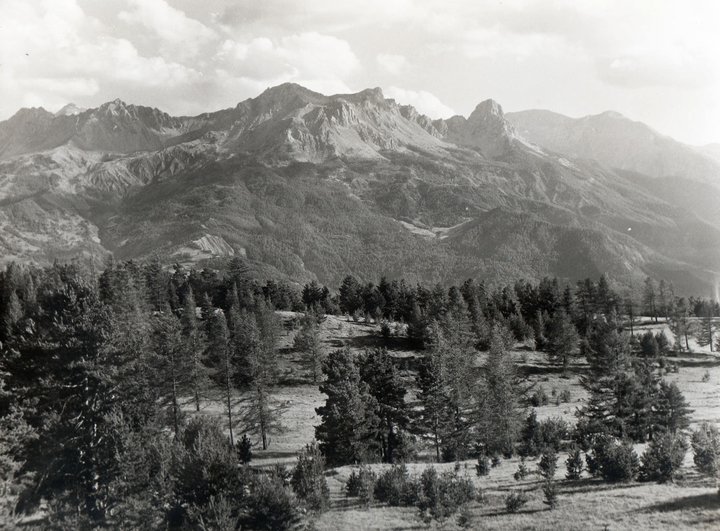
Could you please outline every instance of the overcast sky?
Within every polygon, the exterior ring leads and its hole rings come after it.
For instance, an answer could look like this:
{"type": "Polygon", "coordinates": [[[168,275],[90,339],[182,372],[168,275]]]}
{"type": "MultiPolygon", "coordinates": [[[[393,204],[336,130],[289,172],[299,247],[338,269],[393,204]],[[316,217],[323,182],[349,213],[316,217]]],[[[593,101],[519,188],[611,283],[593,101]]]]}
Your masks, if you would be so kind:
{"type": "Polygon", "coordinates": [[[90,107],[118,97],[132,103],[156,106],[172,114],[193,114],[232,106],[276,84],[291,80],[323,93],[355,92],[368,87],[381,87],[386,96],[413,105],[433,118],[470,113],[478,102],[494,97],[508,112],[538,107],[577,117],[613,109],[682,141],[695,144],[720,142],[720,0],[705,0],[239,0],[0,0],[0,119],[7,118],[23,106],[42,106],[53,112],[68,102],[90,107]]]}

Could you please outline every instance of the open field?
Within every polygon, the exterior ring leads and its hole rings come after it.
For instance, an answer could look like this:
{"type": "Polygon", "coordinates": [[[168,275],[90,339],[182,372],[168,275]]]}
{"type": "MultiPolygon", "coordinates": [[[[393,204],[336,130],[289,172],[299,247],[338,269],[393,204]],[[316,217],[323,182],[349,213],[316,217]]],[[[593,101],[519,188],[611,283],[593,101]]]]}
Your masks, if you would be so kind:
{"type": "MultiPolygon", "coordinates": [[[[487,529],[720,529],[720,500],[714,480],[699,475],[693,467],[692,454],[688,452],[681,475],[675,483],[662,485],[651,483],[610,484],[584,475],[577,481],[564,480],[566,454],[560,454],[556,477],[560,482],[560,506],[551,512],[544,504],[539,475],[533,474],[518,482],[512,477],[520,462],[518,457],[503,461],[482,479],[475,474],[475,460],[459,462],[460,473],[470,478],[483,493],[483,502],[473,502],[469,511],[471,528],[487,529]],[[507,514],[503,499],[511,490],[527,491],[530,501],[517,514],[507,514]]],[[[272,398],[283,406],[282,421],[286,431],[271,436],[269,450],[254,449],[253,466],[262,467],[278,463],[293,464],[297,451],[314,439],[314,426],[320,422],[314,409],[324,403],[324,397],[313,383],[299,353],[292,350],[293,330],[286,325],[280,342],[282,379],[272,398]]],[[[332,498],[331,509],[311,524],[319,530],[354,529],[458,529],[455,517],[443,522],[423,522],[415,508],[388,507],[378,503],[366,508],[353,498],[347,498],[343,491],[344,483],[354,467],[347,466],[327,471],[327,476],[332,498]]],[[[550,399],[549,404],[534,408],[539,419],[559,416],[570,422],[575,422],[575,413],[587,396],[578,381],[585,361],[575,360],[565,375],[548,363],[544,353],[521,349],[513,352],[521,369],[537,387],[542,387],[550,399]],[[569,401],[562,402],[556,399],[564,391],[569,392],[569,401]]],[[[720,356],[706,350],[698,349],[669,359],[680,367],[679,372],[665,375],[668,380],[676,382],[693,409],[691,420],[693,427],[703,421],[720,421],[720,356]]],[[[378,344],[379,327],[328,316],[320,328],[324,349],[328,352],[346,345],[356,351],[378,344]]],[[[431,451],[420,452],[419,462],[407,464],[412,474],[420,474],[425,467],[434,466],[441,470],[452,470],[456,463],[433,464],[431,451]]],[[[208,400],[203,405],[202,414],[223,415],[223,404],[218,400],[208,400]]],[[[406,362],[416,354],[400,348],[400,343],[393,353],[406,362]]],[[[635,331],[647,329],[670,331],[661,323],[636,327],[635,331]]],[[[289,312],[282,312],[283,323],[287,324],[297,316],[289,312]]],[[[536,460],[527,460],[527,468],[535,472],[536,460]]],[[[380,470],[389,465],[375,464],[373,468],[380,470]]],[[[404,373],[410,379],[413,372],[408,368],[404,373]]],[[[636,451],[641,454],[644,445],[637,445],[636,451]]],[[[484,363],[483,356],[479,354],[477,364],[484,363]]]]}

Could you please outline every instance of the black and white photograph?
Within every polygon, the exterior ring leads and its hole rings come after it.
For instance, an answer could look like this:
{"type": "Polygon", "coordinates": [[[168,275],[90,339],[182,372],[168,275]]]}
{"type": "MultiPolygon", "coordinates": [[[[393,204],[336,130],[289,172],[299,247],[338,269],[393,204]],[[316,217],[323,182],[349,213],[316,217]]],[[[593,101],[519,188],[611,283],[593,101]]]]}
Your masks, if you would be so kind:
{"type": "Polygon", "coordinates": [[[456,530],[637,531],[720,530],[720,1],[704,0],[0,0],[0,528],[12,531],[279,531],[456,530]]]}

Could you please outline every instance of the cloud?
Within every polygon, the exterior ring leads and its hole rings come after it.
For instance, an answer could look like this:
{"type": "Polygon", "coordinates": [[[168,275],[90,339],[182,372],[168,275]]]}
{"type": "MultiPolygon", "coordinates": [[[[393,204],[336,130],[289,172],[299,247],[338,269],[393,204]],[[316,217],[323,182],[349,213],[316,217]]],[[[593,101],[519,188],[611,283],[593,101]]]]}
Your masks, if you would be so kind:
{"type": "Polygon", "coordinates": [[[392,75],[400,75],[408,69],[410,65],[406,57],[402,55],[390,54],[381,53],[377,55],[376,60],[380,67],[392,75]]]}
{"type": "Polygon", "coordinates": [[[83,102],[104,91],[113,97],[144,89],[172,91],[176,87],[203,81],[203,74],[194,68],[158,55],[144,56],[130,40],[112,34],[109,28],[98,19],[87,14],[75,0],[57,0],[35,3],[7,0],[4,5],[3,29],[0,33],[0,90],[4,96],[0,113],[10,115],[20,106],[40,104],[50,108],[61,106],[69,101],[83,102]]]}
{"type": "Polygon", "coordinates": [[[338,89],[347,90],[347,86],[344,80],[360,69],[360,62],[347,42],[336,37],[311,32],[285,36],[276,40],[265,37],[258,37],[246,42],[238,42],[226,39],[219,48],[216,58],[223,66],[224,73],[229,76],[235,75],[239,77],[253,79],[259,82],[274,83],[292,81],[311,84],[308,88],[338,89]]]}
{"type": "Polygon", "coordinates": [[[171,6],[164,0],[128,0],[128,9],[120,11],[117,16],[121,20],[130,24],[139,25],[152,32],[160,41],[160,49],[164,54],[174,55],[185,58],[194,58],[204,46],[217,38],[217,33],[199,21],[189,17],[182,11],[171,6]]]}
{"type": "Polygon", "coordinates": [[[392,86],[387,89],[384,92],[387,97],[394,99],[400,104],[411,105],[417,109],[422,114],[424,114],[434,119],[441,118],[447,118],[457,114],[454,110],[443,103],[433,94],[429,92],[421,90],[418,91],[405,89],[392,86]]]}

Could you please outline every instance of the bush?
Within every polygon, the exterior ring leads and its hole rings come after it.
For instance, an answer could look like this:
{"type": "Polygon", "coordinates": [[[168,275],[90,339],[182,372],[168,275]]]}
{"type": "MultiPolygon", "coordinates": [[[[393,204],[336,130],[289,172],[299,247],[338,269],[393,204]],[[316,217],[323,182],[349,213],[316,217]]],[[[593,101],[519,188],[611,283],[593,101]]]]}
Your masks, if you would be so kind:
{"type": "Polygon", "coordinates": [[[550,447],[559,452],[563,446],[563,441],[569,438],[570,428],[568,423],[560,417],[552,417],[540,422],[538,427],[540,448],[546,447],[550,447]]]}
{"type": "Polygon", "coordinates": [[[557,499],[558,495],[557,490],[557,484],[554,480],[550,480],[544,482],[542,490],[545,498],[543,502],[544,503],[549,506],[550,509],[554,509],[557,505],[557,499]]]}
{"type": "Polygon", "coordinates": [[[588,470],[595,475],[600,475],[607,481],[613,482],[620,481],[631,481],[637,476],[639,468],[639,460],[637,455],[632,446],[629,442],[619,442],[611,437],[603,436],[598,438],[592,449],[592,454],[588,456],[588,470]]]}
{"type": "Polygon", "coordinates": [[[543,387],[538,387],[532,395],[528,398],[530,406],[537,407],[547,405],[549,402],[549,398],[545,391],[543,387]]]}
{"type": "Polygon", "coordinates": [[[325,462],[317,444],[314,442],[305,447],[298,456],[298,461],[293,471],[290,483],[296,496],[300,499],[304,501],[308,508],[317,511],[323,511],[329,506],[329,488],[324,474],[325,462]]]}
{"type": "Polygon", "coordinates": [[[472,525],[472,513],[467,505],[463,505],[460,509],[457,519],[457,523],[459,527],[464,528],[470,528],[472,525]]]}
{"type": "Polygon", "coordinates": [[[583,468],[582,454],[580,448],[576,446],[570,448],[568,457],[566,461],[566,478],[570,480],[575,480],[580,479],[583,468]]]}
{"type": "Polygon", "coordinates": [[[239,461],[243,464],[247,464],[251,461],[252,457],[252,444],[247,434],[244,434],[241,439],[241,440],[236,443],[237,449],[237,453],[239,461]]]}
{"type": "Polygon", "coordinates": [[[498,454],[494,454],[491,458],[491,467],[494,468],[500,465],[501,463],[501,459],[499,455],[498,454]]]}
{"type": "Polygon", "coordinates": [[[285,530],[297,527],[301,521],[297,501],[291,491],[285,487],[280,479],[273,476],[259,475],[251,482],[245,504],[245,510],[241,518],[241,522],[244,528],[260,530],[285,530]]]}
{"type": "Polygon", "coordinates": [[[476,491],[472,482],[466,478],[461,478],[451,472],[439,475],[432,466],[424,470],[420,480],[421,492],[418,505],[421,512],[436,519],[446,518],[456,512],[460,507],[474,499],[476,495],[476,491]]]}
{"type": "Polygon", "coordinates": [[[384,320],[381,323],[380,332],[381,330],[381,336],[383,340],[387,343],[390,339],[392,335],[392,331],[388,321],[384,320]]]}
{"type": "Polygon", "coordinates": [[[550,418],[540,422],[537,421],[536,414],[533,410],[526,420],[523,428],[521,437],[520,454],[527,456],[534,456],[541,452],[543,448],[550,447],[559,452],[563,446],[563,441],[569,437],[570,428],[566,421],[558,417],[550,418]]]}
{"type": "Polygon", "coordinates": [[[506,510],[510,513],[515,513],[521,508],[528,502],[528,498],[526,494],[520,490],[516,492],[512,492],[506,496],[505,501],[506,510]]]}
{"type": "Polygon", "coordinates": [[[489,474],[490,468],[490,461],[486,454],[482,453],[478,456],[478,462],[476,466],[475,465],[477,476],[485,476],[489,474]]]}
{"type": "Polygon", "coordinates": [[[565,388],[558,396],[559,400],[563,403],[567,403],[571,401],[571,394],[569,390],[565,388]]]}
{"type": "Polygon", "coordinates": [[[368,466],[362,466],[357,471],[353,470],[345,485],[346,495],[350,497],[359,497],[361,501],[365,505],[369,505],[374,500],[374,487],[376,479],[376,475],[368,466]]]}
{"type": "Polygon", "coordinates": [[[538,471],[542,477],[549,481],[553,479],[554,477],[557,466],[558,455],[552,448],[548,447],[544,451],[538,463],[538,471]]]}
{"type": "Polygon", "coordinates": [[[720,433],[715,425],[705,422],[697,430],[692,433],[691,440],[691,444],[693,451],[693,462],[700,473],[713,477],[720,475],[720,433]]]}
{"type": "Polygon", "coordinates": [[[419,483],[411,478],[405,465],[395,465],[378,476],[374,489],[374,495],[377,500],[381,502],[387,503],[392,506],[408,506],[415,505],[419,499],[419,483]]]}
{"type": "Polygon", "coordinates": [[[680,434],[674,434],[667,432],[659,435],[652,440],[642,456],[642,465],[640,471],[640,479],[643,481],[655,481],[662,483],[673,480],[677,472],[682,465],[688,446],[684,436],[680,434]]]}
{"type": "Polygon", "coordinates": [[[518,466],[518,470],[514,474],[513,478],[517,481],[523,479],[529,475],[529,472],[526,465],[525,457],[521,457],[520,462],[518,466]]]}
{"type": "Polygon", "coordinates": [[[707,370],[706,370],[702,377],[701,381],[704,383],[706,383],[710,381],[711,376],[709,371],[707,370]]]}

